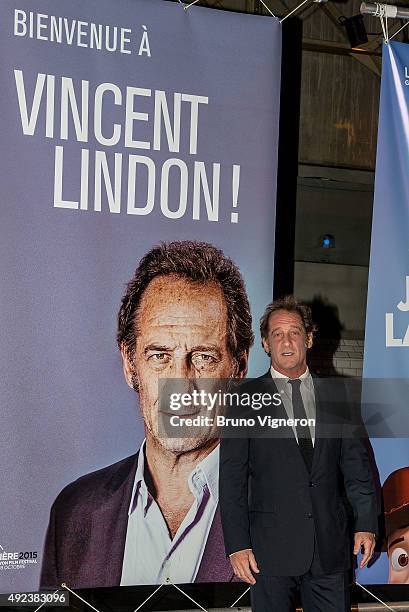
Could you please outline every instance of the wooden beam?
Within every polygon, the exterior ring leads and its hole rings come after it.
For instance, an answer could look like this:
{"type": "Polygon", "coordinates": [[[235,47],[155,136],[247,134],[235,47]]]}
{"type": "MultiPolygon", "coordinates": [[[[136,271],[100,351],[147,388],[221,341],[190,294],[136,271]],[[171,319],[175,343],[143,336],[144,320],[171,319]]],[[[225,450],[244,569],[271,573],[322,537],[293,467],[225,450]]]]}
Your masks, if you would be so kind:
{"type": "Polygon", "coordinates": [[[375,51],[364,49],[351,49],[350,43],[344,43],[340,42],[323,40],[311,38],[303,38],[303,48],[304,50],[341,55],[349,55],[370,56],[381,57],[380,51],[375,51]]]}

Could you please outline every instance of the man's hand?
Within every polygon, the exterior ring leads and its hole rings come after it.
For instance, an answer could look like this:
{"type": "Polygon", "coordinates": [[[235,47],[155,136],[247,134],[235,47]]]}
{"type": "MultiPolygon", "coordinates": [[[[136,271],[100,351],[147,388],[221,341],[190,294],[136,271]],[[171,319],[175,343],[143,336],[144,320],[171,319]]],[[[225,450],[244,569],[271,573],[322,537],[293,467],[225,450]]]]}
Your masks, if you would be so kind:
{"type": "Polygon", "coordinates": [[[259,573],[259,571],[255,557],[251,549],[246,549],[230,554],[230,561],[234,571],[234,574],[242,580],[252,585],[256,583],[256,581],[252,573],[252,572],[259,573]]]}
{"type": "Polygon", "coordinates": [[[362,548],[363,556],[359,565],[361,569],[366,566],[369,561],[373,555],[375,546],[375,534],[368,532],[356,532],[354,538],[354,555],[357,555],[362,548]]]}

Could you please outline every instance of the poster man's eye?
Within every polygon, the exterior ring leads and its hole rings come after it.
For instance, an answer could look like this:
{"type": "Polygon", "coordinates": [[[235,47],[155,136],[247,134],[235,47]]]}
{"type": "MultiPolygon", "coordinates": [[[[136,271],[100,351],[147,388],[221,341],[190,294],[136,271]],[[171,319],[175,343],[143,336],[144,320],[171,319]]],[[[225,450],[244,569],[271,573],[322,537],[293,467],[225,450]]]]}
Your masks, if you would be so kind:
{"type": "Polygon", "coordinates": [[[192,356],[192,361],[194,365],[200,367],[204,367],[210,365],[211,365],[216,362],[215,358],[211,355],[204,353],[197,353],[192,356]]]}
{"type": "Polygon", "coordinates": [[[150,354],[149,359],[150,361],[156,364],[161,364],[168,363],[170,358],[168,354],[164,353],[155,353],[151,355],[150,354]]]}
{"type": "Polygon", "coordinates": [[[398,547],[393,550],[391,557],[391,565],[395,571],[401,571],[406,568],[409,564],[409,556],[407,552],[402,548],[398,547]]]}

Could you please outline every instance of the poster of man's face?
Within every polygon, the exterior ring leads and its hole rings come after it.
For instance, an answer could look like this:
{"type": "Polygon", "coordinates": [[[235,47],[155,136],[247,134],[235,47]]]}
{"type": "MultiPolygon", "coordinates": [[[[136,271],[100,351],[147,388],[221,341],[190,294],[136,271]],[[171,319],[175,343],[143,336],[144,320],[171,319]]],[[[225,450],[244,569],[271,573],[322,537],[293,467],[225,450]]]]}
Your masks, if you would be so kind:
{"type": "Polygon", "coordinates": [[[138,311],[136,324],[137,334],[135,351],[131,355],[123,348],[124,371],[127,383],[139,393],[139,403],[145,426],[146,435],[153,443],[158,444],[173,452],[184,452],[199,448],[205,444],[211,429],[201,428],[201,435],[191,439],[187,437],[175,438],[160,436],[158,429],[158,407],[159,379],[229,378],[234,375],[243,375],[247,354],[243,352],[241,372],[228,346],[228,334],[227,307],[223,292],[219,285],[211,281],[198,284],[178,276],[157,276],[145,290],[138,311]]]}
{"type": "MultiPolygon", "coordinates": [[[[251,311],[243,279],[237,265],[213,244],[195,241],[173,241],[153,247],[142,258],[126,288],[119,311],[117,340],[127,384],[136,392],[144,426],[145,438],[137,454],[94,473],[88,474],[64,489],[53,506],[45,545],[41,586],[53,587],[65,576],[71,576],[70,583],[79,586],[104,586],[159,583],[166,579],[178,582],[233,579],[232,570],[224,551],[218,505],[218,440],[213,423],[199,428],[194,435],[176,436],[161,434],[159,426],[159,410],[170,411],[168,406],[163,407],[159,400],[160,381],[164,379],[182,381],[241,378],[246,375],[249,352],[253,339],[251,311]],[[109,534],[114,517],[118,549],[105,551],[112,562],[112,567],[106,578],[92,575],[96,560],[92,549],[101,549],[104,534],[109,534]],[[106,504],[108,499],[107,483],[121,479],[123,489],[112,495],[116,510],[111,510],[99,519],[100,505],[93,508],[83,499],[90,495],[106,504]],[[60,532],[71,534],[69,540],[57,535],[54,524],[64,525],[60,532]],[[89,528],[89,522],[99,525],[98,529],[89,528]],[[54,558],[60,559],[56,568],[54,558]],[[75,548],[75,555],[67,552],[75,548]]],[[[202,408],[188,405],[184,413],[193,416],[202,408]]]]}

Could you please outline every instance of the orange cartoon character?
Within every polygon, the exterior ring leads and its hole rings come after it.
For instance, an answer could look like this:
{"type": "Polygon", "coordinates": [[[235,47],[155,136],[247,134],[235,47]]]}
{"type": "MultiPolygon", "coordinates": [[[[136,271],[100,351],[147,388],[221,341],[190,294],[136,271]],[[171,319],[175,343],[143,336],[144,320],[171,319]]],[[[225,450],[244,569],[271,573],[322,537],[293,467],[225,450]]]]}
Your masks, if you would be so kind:
{"type": "Polygon", "coordinates": [[[405,467],[395,471],[388,476],[382,488],[383,493],[387,551],[389,559],[389,574],[388,583],[409,584],[409,467],[405,467]]]}

